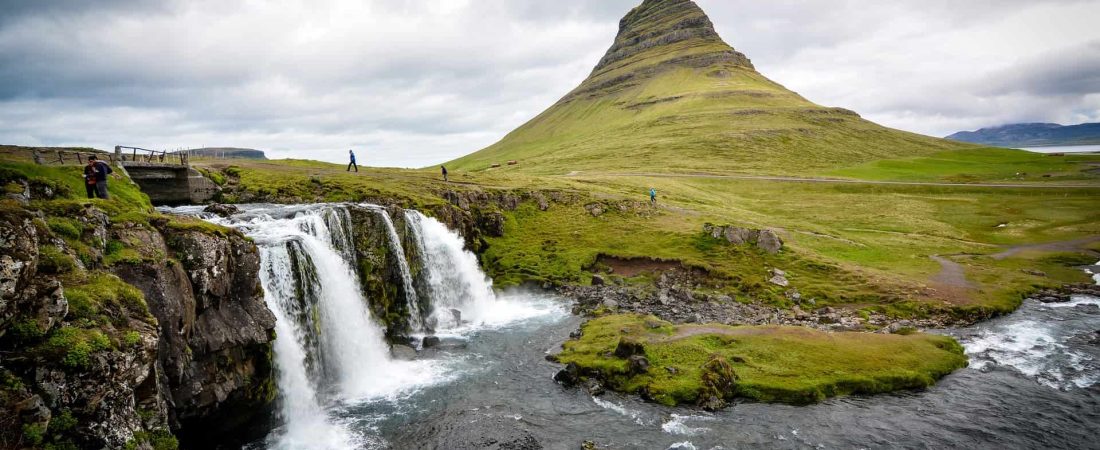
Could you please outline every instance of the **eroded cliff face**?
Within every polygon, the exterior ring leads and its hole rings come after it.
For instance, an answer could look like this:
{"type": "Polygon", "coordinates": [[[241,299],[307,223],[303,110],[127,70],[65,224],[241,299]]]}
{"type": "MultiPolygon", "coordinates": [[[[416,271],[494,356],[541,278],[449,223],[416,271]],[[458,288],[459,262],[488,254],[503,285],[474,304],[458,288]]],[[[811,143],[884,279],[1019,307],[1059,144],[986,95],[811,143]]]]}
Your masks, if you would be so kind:
{"type": "Polygon", "coordinates": [[[265,306],[258,279],[259,255],[254,245],[239,234],[175,226],[162,219],[115,221],[98,208],[79,205],[42,212],[27,205],[0,204],[0,403],[0,448],[172,448],[177,446],[175,435],[200,447],[204,437],[224,436],[261,417],[275,396],[271,360],[274,318],[265,306]]]}

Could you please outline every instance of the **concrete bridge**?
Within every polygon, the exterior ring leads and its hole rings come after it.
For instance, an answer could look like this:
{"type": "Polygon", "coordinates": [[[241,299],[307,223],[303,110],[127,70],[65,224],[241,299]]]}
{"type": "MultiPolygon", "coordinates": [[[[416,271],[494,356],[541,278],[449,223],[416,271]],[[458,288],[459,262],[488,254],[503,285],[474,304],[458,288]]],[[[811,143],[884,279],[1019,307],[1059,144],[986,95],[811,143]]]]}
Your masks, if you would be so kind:
{"type": "Polygon", "coordinates": [[[190,165],[186,154],[152,150],[133,147],[115,146],[115,159],[118,167],[122,168],[150,199],[154,205],[167,205],[200,204],[210,200],[220,191],[219,187],[196,170],[190,165]]]}

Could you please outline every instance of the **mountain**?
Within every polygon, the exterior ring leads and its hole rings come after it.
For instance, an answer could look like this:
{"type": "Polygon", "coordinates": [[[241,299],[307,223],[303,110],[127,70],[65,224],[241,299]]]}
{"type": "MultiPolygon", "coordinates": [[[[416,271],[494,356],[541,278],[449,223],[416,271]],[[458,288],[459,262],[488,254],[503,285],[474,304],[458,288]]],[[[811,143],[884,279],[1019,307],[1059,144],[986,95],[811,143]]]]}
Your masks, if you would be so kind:
{"type": "Polygon", "coordinates": [[[265,154],[262,150],[228,147],[213,147],[211,148],[206,148],[192,149],[180,151],[196,157],[206,157],[236,159],[250,159],[263,160],[267,159],[265,154]]]}
{"type": "Polygon", "coordinates": [[[886,158],[924,155],[967,145],[886,128],[860,118],[854,111],[819,106],[761,75],[746,56],[724,42],[703,10],[690,0],[646,0],[622,18],[616,40],[585,81],[544,112],[489,147],[449,163],[453,168],[478,171],[502,163],[502,169],[541,174],[556,174],[581,171],[808,173],[886,158]]]}
{"type": "Polygon", "coordinates": [[[1100,123],[1087,123],[1069,126],[1051,123],[1021,123],[981,129],[976,131],[962,131],[946,137],[948,139],[965,142],[1004,147],[1032,147],[1053,146],[1100,145],[1100,123]]]}

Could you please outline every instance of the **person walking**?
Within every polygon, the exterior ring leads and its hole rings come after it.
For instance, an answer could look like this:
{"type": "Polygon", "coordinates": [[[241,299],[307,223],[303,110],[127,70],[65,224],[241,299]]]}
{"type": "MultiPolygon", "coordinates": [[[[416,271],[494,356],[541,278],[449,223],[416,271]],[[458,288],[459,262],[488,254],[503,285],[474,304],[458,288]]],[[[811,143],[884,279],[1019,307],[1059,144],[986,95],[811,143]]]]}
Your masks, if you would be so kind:
{"type": "Polygon", "coordinates": [[[351,171],[354,166],[355,172],[358,172],[358,167],[356,163],[356,158],[355,154],[353,150],[349,150],[349,154],[350,160],[349,164],[347,168],[347,171],[351,171]]]}
{"type": "Polygon", "coordinates": [[[84,175],[87,197],[90,199],[95,198],[108,199],[108,190],[107,183],[108,175],[114,171],[106,163],[99,161],[95,155],[88,155],[88,163],[84,169],[84,175]]]}
{"type": "Polygon", "coordinates": [[[655,188],[651,188],[649,192],[650,200],[651,198],[651,203],[652,205],[656,205],[657,201],[656,196],[657,194],[655,188]]]}
{"type": "Polygon", "coordinates": [[[447,182],[448,180],[448,172],[446,167],[445,166],[441,166],[442,172],[442,176],[444,181],[447,182]]]}

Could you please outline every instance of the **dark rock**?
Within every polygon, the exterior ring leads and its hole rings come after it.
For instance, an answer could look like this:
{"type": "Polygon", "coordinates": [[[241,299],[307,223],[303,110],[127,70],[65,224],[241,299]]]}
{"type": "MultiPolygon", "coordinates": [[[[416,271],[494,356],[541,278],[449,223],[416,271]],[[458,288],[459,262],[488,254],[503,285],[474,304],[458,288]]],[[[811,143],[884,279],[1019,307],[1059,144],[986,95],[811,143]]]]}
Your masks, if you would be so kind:
{"type": "Polygon", "coordinates": [[[564,386],[569,387],[576,386],[580,380],[580,371],[578,366],[574,363],[569,363],[566,367],[562,369],[554,375],[553,379],[564,386]]]}
{"type": "Polygon", "coordinates": [[[644,343],[625,337],[621,337],[616,347],[614,354],[617,358],[627,359],[637,355],[645,355],[644,343]]]}
{"type": "Polygon", "coordinates": [[[422,341],[422,347],[426,348],[430,348],[439,346],[442,342],[440,338],[436,336],[425,336],[422,341]]]}
{"type": "Polygon", "coordinates": [[[605,389],[600,381],[593,377],[585,380],[583,384],[586,390],[590,395],[594,397],[602,395],[605,393],[605,389]]]}
{"type": "Polygon", "coordinates": [[[644,355],[634,355],[629,357],[628,366],[628,370],[630,374],[639,375],[648,372],[650,365],[649,361],[644,355]]]}
{"type": "Polygon", "coordinates": [[[223,217],[229,217],[238,213],[239,213],[239,209],[236,205],[228,204],[212,204],[204,208],[204,212],[211,213],[223,217]]]}
{"type": "Polygon", "coordinates": [[[505,220],[503,214],[496,212],[489,212],[487,213],[482,213],[477,215],[477,224],[480,229],[484,231],[487,236],[496,237],[500,237],[504,235],[505,220]]]}
{"type": "Polygon", "coordinates": [[[727,400],[733,397],[736,392],[738,377],[729,362],[723,356],[713,355],[703,367],[702,382],[703,386],[700,395],[701,402],[700,406],[712,411],[720,410],[727,406],[727,400]]]}
{"type": "Polygon", "coordinates": [[[592,277],[591,281],[591,285],[596,286],[603,286],[606,284],[606,280],[604,279],[603,275],[598,274],[594,274],[592,277]]]}

